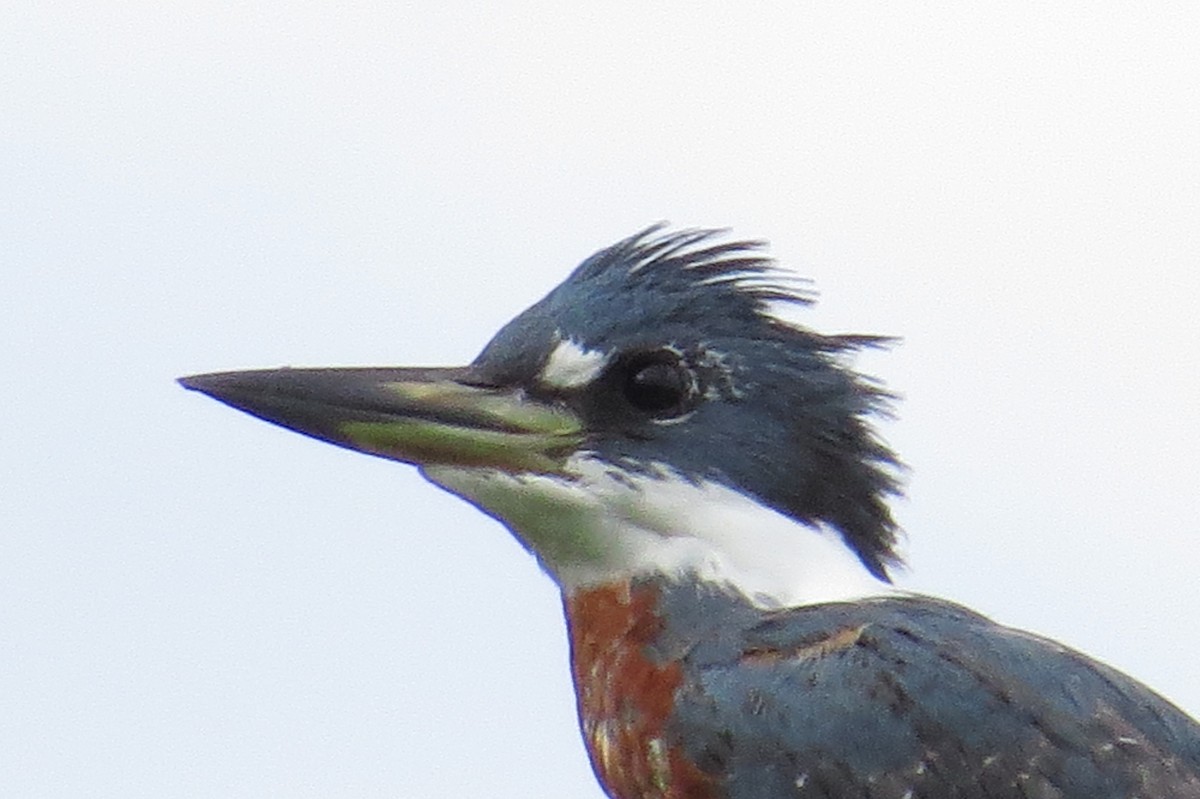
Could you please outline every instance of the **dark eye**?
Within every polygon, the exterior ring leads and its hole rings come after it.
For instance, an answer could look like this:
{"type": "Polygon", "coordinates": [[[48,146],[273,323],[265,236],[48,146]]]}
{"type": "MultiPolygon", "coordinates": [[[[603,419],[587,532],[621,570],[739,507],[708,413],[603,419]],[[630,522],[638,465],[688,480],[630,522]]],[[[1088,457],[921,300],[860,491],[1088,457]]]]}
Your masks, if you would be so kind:
{"type": "Polygon", "coordinates": [[[623,395],[630,405],[640,411],[661,418],[668,418],[681,415],[689,409],[694,390],[694,385],[691,373],[673,352],[662,351],[638,355],[631,358],[624,370],[623,395]]]}

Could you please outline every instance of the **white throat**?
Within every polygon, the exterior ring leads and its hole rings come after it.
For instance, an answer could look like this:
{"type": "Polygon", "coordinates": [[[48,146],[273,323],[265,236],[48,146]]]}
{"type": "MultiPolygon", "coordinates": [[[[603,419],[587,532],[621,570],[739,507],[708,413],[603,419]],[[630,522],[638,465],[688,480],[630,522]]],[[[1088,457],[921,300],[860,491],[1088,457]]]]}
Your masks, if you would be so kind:
{"type": "Polygon", "coordinates": [[[876,579],[833,529],[802,524],[734,490],[713,482],[693,482],[663,467],[652,476],[622,472],[585,454],[572,458],[566,469],[574,478],[436,466],[423,469],[429,480],[464,498],[503,522],[535,555],[568,596],[578,589],[653,574],[681,577],[688,575],[733,588],[761,607],[788,607],[859,599],[893,593],[892,587],[876,579]]]}

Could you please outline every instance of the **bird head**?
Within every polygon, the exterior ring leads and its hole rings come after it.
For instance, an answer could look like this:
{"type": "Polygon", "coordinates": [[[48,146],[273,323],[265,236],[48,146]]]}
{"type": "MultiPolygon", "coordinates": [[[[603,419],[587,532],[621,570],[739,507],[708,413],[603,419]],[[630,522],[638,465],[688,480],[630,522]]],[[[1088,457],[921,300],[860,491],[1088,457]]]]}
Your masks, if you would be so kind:
{"type": "Polygon", "coordinates": [[[281,369],[217,373],[183,378],[183,385],[276,424],[332,443],[419,466],[426,477],[500,520],[532,551],[565,591],[650,573],[720,582],[767,606],[853,598],[873,592],[895,562],[896,528],[886,501],[897,492],[897,459],[873,432],[872,418],[886,410],[888,394],[846,363],[851,352],[888,341],[875,336],[819,334],[777,316],[778,305],[808,305],[813,298],[778,273],[758,242],[722,240],[719,230],[665,231],[655,225],[588,258],[548,295],[508,323],[467,367],[436,369],[389,368],[281,369]]]}

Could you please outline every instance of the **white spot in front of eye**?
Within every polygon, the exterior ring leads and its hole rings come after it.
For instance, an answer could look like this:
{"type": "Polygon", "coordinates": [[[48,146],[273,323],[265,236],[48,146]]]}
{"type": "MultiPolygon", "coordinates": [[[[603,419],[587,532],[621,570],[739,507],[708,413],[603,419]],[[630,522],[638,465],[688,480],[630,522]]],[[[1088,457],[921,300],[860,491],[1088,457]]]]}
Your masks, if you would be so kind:
{"type": "Polygon", "coordinates": [[[557,389],[572,389],[584,386],[591,382],[600,374],[607,362],[608,357],[603,351],[586,349],[574,341],[568,339],[559,342],[549,356],[538,379],[541,384],[547,387],[557,389]]]}

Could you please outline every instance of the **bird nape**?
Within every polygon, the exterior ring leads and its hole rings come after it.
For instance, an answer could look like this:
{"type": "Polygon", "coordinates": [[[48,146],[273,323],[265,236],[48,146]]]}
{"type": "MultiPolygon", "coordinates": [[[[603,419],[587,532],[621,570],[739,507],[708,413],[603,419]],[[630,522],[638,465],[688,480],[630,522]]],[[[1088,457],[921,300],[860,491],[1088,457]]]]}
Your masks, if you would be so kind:
{"type": "Polygon", "coordinates": [[[887,410],[888,394],[846,364],[849,353],[888,342],[875,336],[819,334],[776,316],[780,304],[807,305],[813,299],[775,271],[760,242],[728,241],[709,229],[668,232],[655,225],[589,257],[559,286],[504,327],[469,366],[454,368],[280,369],[215,373],[182,378],[182,384],[272,423],[351,449],[416,465],[428,479],[501,521],[559,585],[563,595],[581,728],[597,778],[613,799],[714,799],[988,797],[992,799],[1158,797],[1200,797],[1200,724],[1133,679],[1052,641],[998,625],[960,605],[892,589],[887,570],[898,562],[889,498],[898,492],[898,459],[873,431],[872,419],[887,410]]]}

